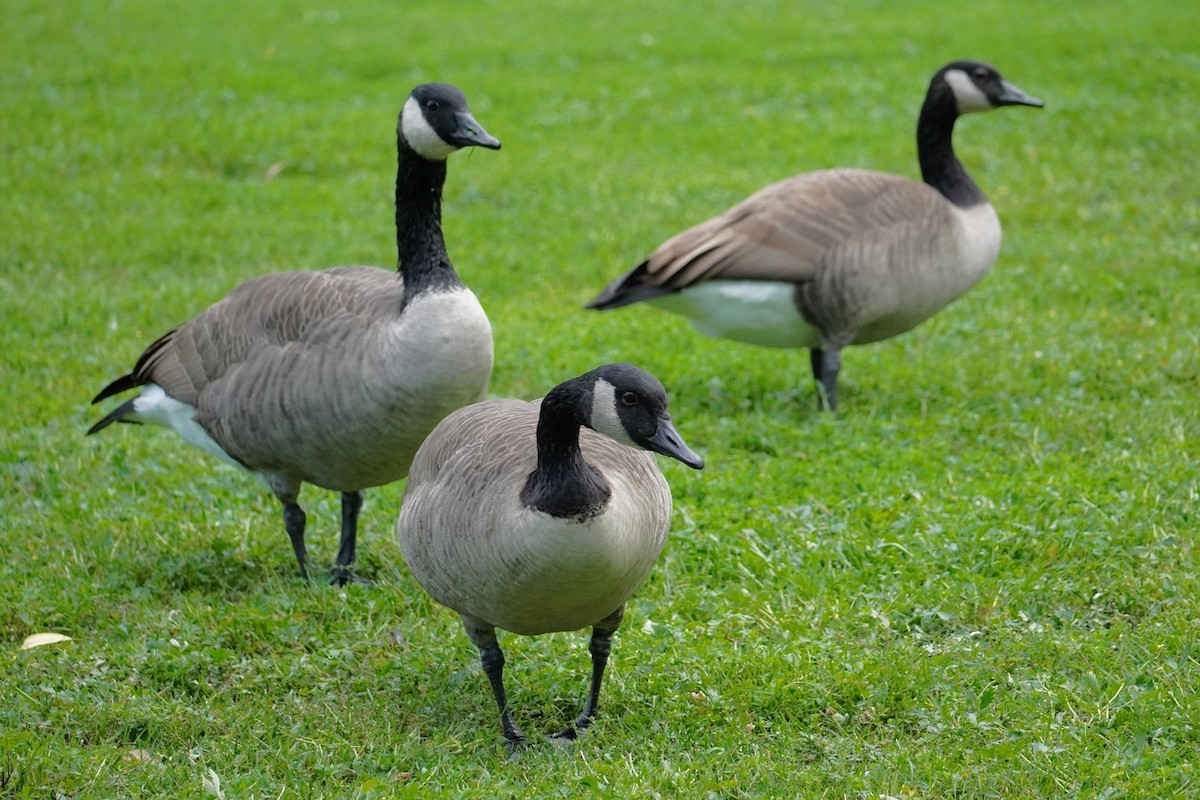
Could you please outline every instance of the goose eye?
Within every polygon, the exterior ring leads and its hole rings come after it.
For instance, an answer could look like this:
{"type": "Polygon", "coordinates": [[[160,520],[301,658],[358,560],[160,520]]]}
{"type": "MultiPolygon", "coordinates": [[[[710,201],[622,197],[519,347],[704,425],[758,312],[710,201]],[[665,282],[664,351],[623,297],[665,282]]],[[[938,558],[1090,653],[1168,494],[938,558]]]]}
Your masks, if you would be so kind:
{"type": "Polygon", "coordinates": [[[988,76],[987,70],[981,67],[976,69],[974,73],[974,77],[981,80],[986,79],[988,76]]]}
{"type": "Polygon", "coordinates": [[[624,406],[631,407],[637,404],[637,395],[633,392],[626,391],[621,396],[621,401],[624,406]]]}
{"type": "Polygon", "coordinates": [[[426,109],[430,112],[434,112],[438,111],[440,107],[438,102],[435,100],[429,100],[426,104],[426,109]]]}

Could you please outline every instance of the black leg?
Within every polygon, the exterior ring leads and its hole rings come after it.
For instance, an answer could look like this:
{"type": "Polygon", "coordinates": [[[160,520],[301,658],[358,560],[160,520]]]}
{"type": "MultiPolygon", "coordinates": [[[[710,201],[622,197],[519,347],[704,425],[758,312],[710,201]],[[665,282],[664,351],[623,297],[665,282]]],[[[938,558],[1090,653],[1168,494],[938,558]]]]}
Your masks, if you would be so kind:
{"type": "Polygon", "coordinates": [[[597,713],[602,680],[611,651],[612,637],[623,619],[624,609],[623,604],[616,612],[593,626],[589,647],[592,663],[592,673],[588,697],[584,710],[576,719],[573,725],[568,727],[556,734],[554,738],[564,740],[574,740],[591,725],[597,713]]]}
{"type": "Polygon", "coordinates": [[[298,564],[301,577],[307,581],[308,575],[306,564],[306,550],[304,537],[306,522],[306,514],[296,502],[285,502],[283,509],[285,529],[291,541],[298,564]]]}
{"type": "Polygon", "coordinates": [[[834,348],[812,348],[810,352],[810,360],[813,376],[818,388],[818,409],[832,411],[836,409],[836,383],[841,364],[840,351],[834,348]]]}
{"type": "Polygon", "coordinates": [[[819,385],[822,381],[823,365],[823,350],[819,348],[812,348],[810,351],[810,362],[813,378],[819,385]]]}
{"type": "Polygon", "coordinates": [[[504,655],[498,644],[494,627],[465,617],[463,619],[467,634],[478,649],[483,670],[490,683],[496,703],[500,713],[502,729],[507,744],[513,749],[527,746],[527,740],[523,733],[515,726],[510,714],[503,682],[504,655]]]}
{"type": "Polygon", "coordinates": [[[336,586],[344,586],[347,582],[359,580],[349,570],[355,559],[357,526],[359,515],[363,502],[363,493],[359,491],[342,493],[342,522],[339,547],[332,582],[336,586]]]}

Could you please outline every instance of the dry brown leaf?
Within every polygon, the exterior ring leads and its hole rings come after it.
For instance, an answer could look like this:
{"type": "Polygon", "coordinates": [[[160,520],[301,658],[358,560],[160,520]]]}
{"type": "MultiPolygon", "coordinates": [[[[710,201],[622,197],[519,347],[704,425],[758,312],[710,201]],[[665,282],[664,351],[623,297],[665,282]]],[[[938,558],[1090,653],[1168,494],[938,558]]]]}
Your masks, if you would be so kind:
{"type": "Polygon", "coordinates": [[[145,749],[132,749],[123,756],[123,760],[130,763],[151,763],[155,764],[160,763],[161,759],[145,749]]]}
{"type": "Polygon", "coordinates": [[[59,633],[39,633],[28,636],[24,641],[21,650],[30,649],[46,645],[73,640],[70,637],[59,633]]]}

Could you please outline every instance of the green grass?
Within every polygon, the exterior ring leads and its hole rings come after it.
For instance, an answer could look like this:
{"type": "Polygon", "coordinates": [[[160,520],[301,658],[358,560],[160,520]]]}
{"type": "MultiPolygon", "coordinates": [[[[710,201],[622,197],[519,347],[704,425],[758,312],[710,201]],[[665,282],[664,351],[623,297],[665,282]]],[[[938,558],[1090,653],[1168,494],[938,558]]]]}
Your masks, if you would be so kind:
{"type": "MultiPolygon", "coordinates": [[[[1179,3],[781,3],[603,4],[110,2],[9,0],[0,32],[0,345],[5,389],[0,408],[0,797],[203,797],[214,774],[225,797],[1159,797],[1199,795],[1200,583],[1197,574],[1200,319],[1199,94],[1195,22],[1179,3]],[[702,474],[663,462],[677,502],[671,542],[618,636],[597,726],[570,751],[538,746],[509,764],[477,659],[453,614],[432,604],[409,576],[392,535],[402,484],[367,493],[360,566],[374,587],[300,584],[274,499],[254,480],[180,444],[169,432],[125,427],[85,440],[90,397],[159,334],[249,277],[284,268],[394,262],[391,216],[394,117],[408,88],[427,79],[457,82],[504,149],[453,158],[445,210],[451,256],[489,311],[497,336],[493,394],[528,397],[605,360],[633,360],[667,384],[678,429],[709,461],[702,474]],[[682,320],[648,309],[584,314],[580,304],[665,237],[778,178],[820,166],[855,165],[916,176],[912,131],[926,81],[938,65],[961,56],[988,59],[1047,108],[1004,110],[961,122],[957,150],[998,207],[1007,235],[997,267],[970,295],[906,337],[845,353],[840,413],[818,416],[804,353],[757,349],[695,336],[682,320]],[[63,631],[73,642],[21,652],[23,638],[38,631],[63,631]]],[[[518,724],[550,732],[577,713],[587,682],[585,635],[504,638],[518,724]]],[[[310,553],[327,565],[336,550],[337,498],[309,488],[310,553]]]]}

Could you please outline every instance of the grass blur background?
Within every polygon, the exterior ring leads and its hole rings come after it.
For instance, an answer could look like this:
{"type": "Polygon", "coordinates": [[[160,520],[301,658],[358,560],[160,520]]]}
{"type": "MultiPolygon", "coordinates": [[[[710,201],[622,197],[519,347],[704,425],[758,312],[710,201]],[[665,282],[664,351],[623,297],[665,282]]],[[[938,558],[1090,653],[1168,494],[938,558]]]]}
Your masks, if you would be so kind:
{"type": "MultiPolygon", "coordinates": [[[[0,352],[4,367],[0,446],[0,796],[198,796],[1030,797],[1186,796],[1196,788],[1198,414],[1200,62],[1195,12],[1177,3],[692,2],[685,11],[666,3],[341,2],[9,2],[0,29],[0,352]],[[679,430],[709,461],[703,474],[663,462],[677,501],[672,541],[619,632],[597,727],[568,752],[540,746],[507,764],[486,683],[455,615],[431,604],[406,572],[392,533],[403,484],[367,492],[359,560],[374,587],[300,584],[274,499],[257,483],[159,431],[125,426],[85,440],[90,397],[159,335],[256,274],[350,263],[393,265],[394,116],[415,83],[455,82],[504,150],[453,156],[444,211],[450,256],[489,312],[497,339],[492,394],[530,398],[600,362],[632,360],[665,382],[679,430]],[[695,336],[682,320],[645,307],[595,315],[580,305],[667,236],[794,172],[849,165],[918,176],[912,131],[929,76],[955,58],[987,59],[1047,108],[1005,109],[959,122],[956,151],[999,210],[1006,238],[994,271],[966,297],[909,335],[845,353],[839,414],[818,416],[805,353],[759,349],[695,336]],[[73,642],[21,652],[24,637],[59,630],[73,642]]],[[[587,682],[585,635],[504,638],[516,718],[530,733],[554,730],[578,711],[587,682]]],[[[310,555],[328,565],[336,549],[337,497],[309,487],[310,555]]]]}

